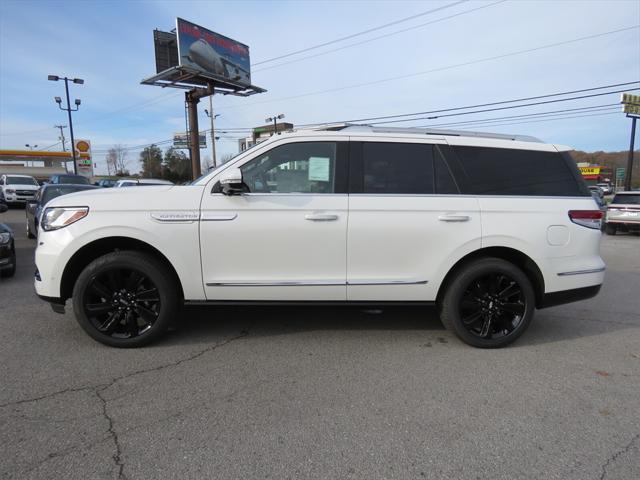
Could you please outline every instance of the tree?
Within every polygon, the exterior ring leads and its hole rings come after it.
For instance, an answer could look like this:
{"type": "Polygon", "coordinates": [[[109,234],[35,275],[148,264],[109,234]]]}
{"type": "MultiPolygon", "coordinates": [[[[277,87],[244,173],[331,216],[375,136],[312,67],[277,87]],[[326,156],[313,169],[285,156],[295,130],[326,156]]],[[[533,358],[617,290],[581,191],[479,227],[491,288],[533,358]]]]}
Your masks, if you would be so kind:
{"type": "Polygon", "coordinates": [[[148,178],[162,178],[162,165],[163,159],[162,150],[155,145],[148,146],[140,154],[140,162],[142,165],[142,169],[141,176],[148,178]]]}
{"type": "Polygon", "coordinates": [[[164,161],[163,178],[171,181],[175,183],[182,183],[191,180],[191,167],[190,160],[183,151],[171,147],[165,152],[164,161]]]}
{"type": "Polygon", "coordinates": [[[231,153],[227,153],[221,156],[219,165],[220,165],[225,163],[236,156],[237,155],[235,155],[231,153]]]}
{"type": "Polygon", "coordinates": [[[120,175],[127,170],[128,164],[129,162],[127,158],[127,150],[120,144],[116,144],[109,150],[106,156],[107,167],[110,175],[113,170],[113,175],[120,175]]]}

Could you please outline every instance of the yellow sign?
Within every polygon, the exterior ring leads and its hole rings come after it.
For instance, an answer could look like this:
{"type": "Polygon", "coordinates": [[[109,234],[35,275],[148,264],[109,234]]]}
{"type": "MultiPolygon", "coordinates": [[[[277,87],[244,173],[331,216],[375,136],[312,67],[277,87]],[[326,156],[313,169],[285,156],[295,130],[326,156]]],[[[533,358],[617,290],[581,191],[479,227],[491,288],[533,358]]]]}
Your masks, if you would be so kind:
{"type": "Polygon", "coordinates": [[[580,171],[583,176],[590,175],[599,175],[600,173],[601,168],[602,167],[599,166],[595,167],[579,167],[580,171]]]}
{"type": "Polygon", "coordinates": [[[623,112],[628,114],[635,115],[640,115],[640,95],[634,95],[626,93],[623,93],[621,97],[621,102],[623,105],[623,112]]]}

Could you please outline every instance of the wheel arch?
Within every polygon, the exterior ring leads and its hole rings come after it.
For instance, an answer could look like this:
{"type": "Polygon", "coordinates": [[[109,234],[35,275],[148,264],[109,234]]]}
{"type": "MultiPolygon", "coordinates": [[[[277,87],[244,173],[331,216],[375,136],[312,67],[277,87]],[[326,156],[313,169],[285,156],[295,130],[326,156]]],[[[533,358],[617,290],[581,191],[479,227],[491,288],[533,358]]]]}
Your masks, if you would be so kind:
{"type": "Polygon", "coordinates": [[[460,259],[450,268],[439,287],[436,299],[439,305],[450,283],[458,271],[466,265],[476,260],[483,258],[499,258],[507,261],[517,266],[526,274],[534,289],[536,300],[536,307],[541,304],[545,290],[545,284],[542,272],[536,262],[527,255],[520,251],[509,247],[504,247],[492,246],[473,251],[460,259]]]}
{"type": "Polygon", "coordinates": [[[167,257],[156,248],[149,244],[141,240],[124,236],[115,236],[111,237],[101,238],[88,243],[76,251],[66,264],[61,278],[60,291],[61,298],[65,300],[71,297],[76,280],[84,268],[90,263],[97,258],[108,253],[120,250],[128,250],[144,252],[154,257],[167,267],[174,277],[175,282],[179,289],[180,298],[184,300],[184,290],[179,275],[167,257]]]}

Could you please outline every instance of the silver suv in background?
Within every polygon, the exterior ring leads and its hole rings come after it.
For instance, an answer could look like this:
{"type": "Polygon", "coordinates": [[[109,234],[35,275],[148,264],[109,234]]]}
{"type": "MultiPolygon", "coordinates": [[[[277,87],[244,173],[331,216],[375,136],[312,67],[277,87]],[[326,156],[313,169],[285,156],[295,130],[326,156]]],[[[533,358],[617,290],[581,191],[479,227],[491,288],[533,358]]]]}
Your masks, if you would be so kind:
{"type": "Polygon", "coordinates": [[[605,228],[605,232],[609,235],[615,235],[618,231],[625,232],[633,232],[640,233],[640,191],[617,192],[607,209],[605,228]]]}

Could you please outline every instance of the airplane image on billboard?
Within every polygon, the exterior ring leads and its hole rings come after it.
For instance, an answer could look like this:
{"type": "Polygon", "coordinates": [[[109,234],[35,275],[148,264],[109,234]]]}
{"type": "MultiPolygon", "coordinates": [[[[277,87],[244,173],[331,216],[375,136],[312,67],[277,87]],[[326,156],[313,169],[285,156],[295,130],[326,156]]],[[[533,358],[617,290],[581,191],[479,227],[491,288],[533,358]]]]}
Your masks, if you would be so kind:
{"type": "Polygon", "coordinates": [[[202,72],[218,76],[230,81],[250,86],[250,68],[249,47],[236,41],[179,18],[177,18],[176,23],[179,64],[183,66],[194,68],[202,72]]]}

